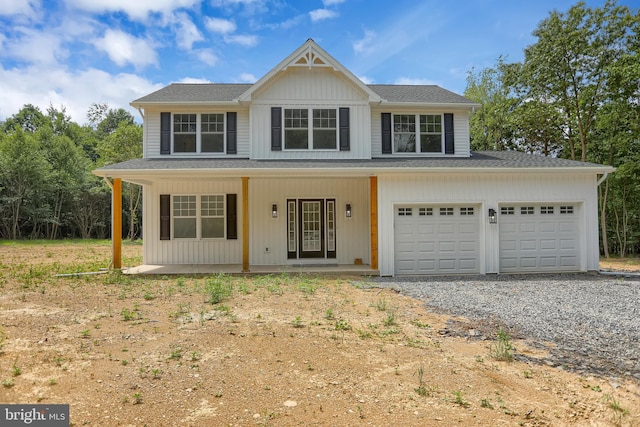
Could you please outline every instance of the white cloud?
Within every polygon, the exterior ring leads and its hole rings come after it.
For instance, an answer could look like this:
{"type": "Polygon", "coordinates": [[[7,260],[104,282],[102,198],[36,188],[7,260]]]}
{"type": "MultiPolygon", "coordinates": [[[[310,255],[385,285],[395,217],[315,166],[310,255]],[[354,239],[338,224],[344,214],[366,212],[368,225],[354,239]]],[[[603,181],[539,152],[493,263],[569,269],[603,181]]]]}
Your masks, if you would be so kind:
{"type": "Polygon", "coordinates": [[[178,47],[185,49],[190,50],[195,42],[204,40],[204,38],[197,27],[186,13],[178,13],[176,16],[176,35],[178,47]]]}
{"type": "Polygon", "coordinates": [[[134,117],[139,118],[137,111],[129,106],[129,102],[140,97],[159,89],[162,85],[154,84],[147,80],[132,74],[122,74],[112,75],[94,68],[78,72],[72,72],[60,67],[53,68],[49,66],[35,66],[23,68],[4,69],[0,64],[0,92],[4,101],[0,105],[0,121],[16,113],[26,104],[32,104],[45,111],[51,104],[58,108],[64,106],[73,120],[80,124],[87,123],[86,114],[91,104],[98,102],[105,102],[112,108],[123,108],[132,113],[134,117]]]}
{"type": "Polygon", "coordinates": [[[25,15],[35,15],[35,11],[40,8],[40,0],[0,0],[0,16],[25,15]]]}
{"type": "Polygon", "coordinates": [[[1,55],[5,55],[21,61],[31,63],[52,64],[57,62],[57,58],[65,56],[65,51],[61,46],[61,40],[58,35],[50,32],[45,33],[40,31],[25,27],[19,27],[14,30],[21,35],[14,39],[4,38],[4,51],[1,55]]]}
{"type": "Polygon", "coordinates": [[[239,81],[245,83],[254,83],[258,80],[253,74],[249,73],[242,73],[239,77],[239,81]]]}
{"type": "Polygon", "coordinates": [[[372,50],[371,46],[376,36],[375,32],[369,30],[365,30],[365,33],[363,38],[353,43],[353,49],[355,53],[368,53],[372,50]]]}
{"type": "Polygon", "coordinates": [[[401,85],[438,85],[438,83],[437,83],[432,80],[421,78],[399,77],[394,83],[394,84],[401,85]]]}
{"type": "Polygon", "coordinates": [[[366,76],[357,76],[363,83],[368,85],[370,84],[374,84],[375,82],[375,80],[366,76]]]}
{"type": "Polygon", "coordinates": [[[219,59],[217,55],[210,49],[204,49],[196,51],[196,55],[200,61],[210,66],[214,66],[218,61],[219,59]]]}
{"type": "Polygon", "coordinates": [[[125,66],[128,62],[137,68],[141,68],[148,65],[157,64],[157,56],[155,51],[147,40],[137,38],[121,31],[108,29],[105,33],[104,37],[94,40],[94,45],[99,49],[105,52],[113,62],[120,66],[125,66]]]}
{"type": "Polygon", "coordinates": [[[229,35],[224,37],[225,43],[234,44],[238,44],[247,47],[252,47],[258,44],[259,40],[257,36],[251,35],[229,35]]]}
{"type": "Polygon", "coordinates": [[[78,9],[94,13],[112,12],[121,11],[128,15],[131,18],[137,20],[143,20],[147,18],[150,13],[157,13],[168,14],[180,8],[190,8],[200,3],[202,0],[110,0],[106,1],[90,0],[66,0],[67,5],[78,9]]]}
{"type": "Polygon", "coordinates": [[[196,83],[200,84],[211,83],[211,81],[207,79],[201,78],[193,78],[187,77],[179,80],[177,83],[196,83]]]}
{"type": "Polygon", "coordinates": [[[309,14],[312,22],[316,22],[322,20],[334,18],[340,15],[336,12],[331,10],[325,9],[315,9],[317,10],[310,11],[309,14]]]}
{"type": "Polygon", "coordinates": [[[323,5],[326,7],[343,3],[346,0],[323,0],[323,5]]]}
{"type": "Polygon", "coordinates": [[[212,32],[223,34],[227,34],[232,33],[236,30],[236,25],[233,21],[212,17],[207,17],[205,20],[205,25],[208,30],[212,32]]]}

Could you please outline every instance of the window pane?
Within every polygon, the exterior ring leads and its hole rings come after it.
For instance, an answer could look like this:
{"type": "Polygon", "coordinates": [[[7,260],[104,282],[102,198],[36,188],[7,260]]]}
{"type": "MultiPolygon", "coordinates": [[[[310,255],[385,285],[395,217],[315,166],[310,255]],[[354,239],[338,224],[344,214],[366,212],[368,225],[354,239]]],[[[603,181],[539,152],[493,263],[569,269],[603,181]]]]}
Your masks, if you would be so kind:
{"type": "Polygon", "coordinates": [[[196,114],[174,114],[174,152],[196,152],[196,114]]]}
{"type": "Polygon", "coordinates": [[[225,227],[224,218],[202,218],[202,238],[224,238],[225,227]]]}
{"type": "Polygon", "coordinates": [[[285,130],[285,149],[308,149],[308,133],[307,129],[301,130],[295,130],[291,129],[289,130],[285,130]]]}
{"type": "Polygon", "coordinates": [[[201,136],[201,152],[224,152],[224,134],[204,133],[201,136]]]}
{"type": "Polygon", "coordinates": [[[433,135],[421,134],[421,152],[425,152],[442,153],[442,139],[440,135],[433,135]]]}
{"type": "Polygon", "coordinates": [[[314,129],[313,134],[313,149],[336,149],[337,143],[336,130],[322,130],[314,129]]]}
{"type": "Polygon", "coordinates": [[[393,126],[394,142],[394,152],[416,152],[416,125],[415,121],[416,119],[414,115],[394,115],[393,118],[394,122],[393,126]]]}
{"type": "Polygon", "coordinates": [[[174,238],[196,238],[196,218],[174,218],[174,238]]]}
{"type": "Polygon", "coordinates": [[[206,195],[201,197],[201,216],[224,216],[224,196],[220,195],[206,195]]]}

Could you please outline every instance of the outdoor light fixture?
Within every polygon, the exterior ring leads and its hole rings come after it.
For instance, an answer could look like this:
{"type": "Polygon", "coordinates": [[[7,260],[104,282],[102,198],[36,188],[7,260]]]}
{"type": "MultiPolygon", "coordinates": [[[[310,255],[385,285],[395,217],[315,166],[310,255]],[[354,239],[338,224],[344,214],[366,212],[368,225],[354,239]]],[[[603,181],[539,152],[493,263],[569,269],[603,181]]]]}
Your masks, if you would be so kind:
{"type": "Polygon", "coordinates": [[[345,213],[347,218],[350,218],[352,215],[352,211],[351,204],[346,204],[346,209],[345,213]]]}
{"type": "Polygon", "coordinates": [[[490,225],[491,224],[496,224],[497,222],[497,213],[494,209],[490,208],[488,211],[488,216],[490,225]]]}
{"type": "Polygon", "coordinates": [[[277,218],[278,216],[278,208],[277,204],[273,204],[272,207],[272,218],[277,218]]]}

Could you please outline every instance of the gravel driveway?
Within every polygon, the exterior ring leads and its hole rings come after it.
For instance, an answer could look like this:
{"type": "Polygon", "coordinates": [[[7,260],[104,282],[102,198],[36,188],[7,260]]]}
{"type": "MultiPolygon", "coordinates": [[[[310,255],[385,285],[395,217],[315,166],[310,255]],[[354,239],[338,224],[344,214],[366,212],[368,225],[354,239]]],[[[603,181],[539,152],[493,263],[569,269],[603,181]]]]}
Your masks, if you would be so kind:
{"type": "MultiPolygon", "coordinates": [[[[457,277],[423,277],[379,278],[375,280],[377,286],[393,288],[403,294],[424,300],[427,306],[437,312],[466,317],[480,333],[493,339],[498,326],[504,328],[514,337],[526,339],[531,345],[549,347],[546,343],[552,342],[551,357],[544,362],[550,365],[561,366],[580,372],[609,376],[631,376],[640,380],[640,277],[620,277],[586,274],[473,276],[457,277]]],[[[469,328],[460,328],[451,323],[454,333],[465,335],[469,328]]]]}

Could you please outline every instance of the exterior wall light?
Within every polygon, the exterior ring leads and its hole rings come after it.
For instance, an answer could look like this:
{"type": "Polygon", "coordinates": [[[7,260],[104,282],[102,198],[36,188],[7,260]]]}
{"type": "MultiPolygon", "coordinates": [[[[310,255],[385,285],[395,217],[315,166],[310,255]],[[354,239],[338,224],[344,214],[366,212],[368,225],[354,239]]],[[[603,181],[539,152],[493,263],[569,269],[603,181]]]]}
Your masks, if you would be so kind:
{"type": "Polygon", "coordinates": [[[277,218],[278,216],[278,208],[277,204],[273,204],[272,207],[272,218],[277,218]]]}
{"type": "Polygon", "coordinates": [[[347,218],[351,218],[352,214],[352,211],[351,204],[346,204],[346,207],[345,214],[347,218]]]}
{"type": "Polygon", "coordinates": [[[497,222],[497,213],[494,209],[490,208],[488,211],[488,215],[489,223],[492,224],[496,224],[497,222]]]}

